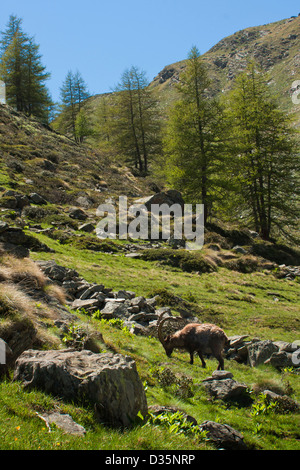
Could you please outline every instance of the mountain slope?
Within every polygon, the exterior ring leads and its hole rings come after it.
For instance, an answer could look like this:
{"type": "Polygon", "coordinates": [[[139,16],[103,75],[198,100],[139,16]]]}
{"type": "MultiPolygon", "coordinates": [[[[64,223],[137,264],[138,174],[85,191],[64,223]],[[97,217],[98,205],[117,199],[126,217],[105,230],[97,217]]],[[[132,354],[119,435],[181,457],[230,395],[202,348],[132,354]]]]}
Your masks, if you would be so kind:
{"type": "MultiPolygon", "coordinates": [[[[276,94],[283,109],[290,113],[295,113],[295,120],[300,126],[300,105],[294,105],[291,98],[292,90],[292,83],[296,80],[300,80],[300,16],[261,26],[247,28],[223,39],[201,57],[207,65],[212,83],[212,88],[214,95],[230,89],[236,75],[244,69],[249,60],[254,60],[261,65],[262,69],[270,73],[270,85],[276,94]]],[[[180,73],[185,69],[186,60],[167,65],[151,82],[150,87],[157,92],[159,98],[167,105],[176,98],[176,84],[180,79],[180,73]]]]}
{"type": "Polygon", "coordinates": [[[86,146],[82,146],[34,120],[28,118],[24,115],[15,111],[8,106],[0,105],[0,185],[3,190],[15,190],[24,195],[34,192],[38,193],[51,204],[78,205],[78,197],[87,197],[91,202],[91,207],[95,208],[106,199],[108,192],[110,197],[117,197],[122,194],[135,197],[140,197],[151,192],[146,182],[134,177],[128,168],[112,164],[100,153],[86,146]]]}

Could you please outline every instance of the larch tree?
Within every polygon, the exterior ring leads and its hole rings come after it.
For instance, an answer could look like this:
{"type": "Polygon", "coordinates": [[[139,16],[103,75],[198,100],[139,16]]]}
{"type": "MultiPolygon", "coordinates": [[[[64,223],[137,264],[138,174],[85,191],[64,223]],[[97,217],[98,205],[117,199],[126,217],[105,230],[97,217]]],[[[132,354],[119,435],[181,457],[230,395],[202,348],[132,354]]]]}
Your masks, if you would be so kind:
{"type": "Polygon", "coordinates": [[[45,84],[46,80],[50,77],[50,73],[46,73],[45,68],[41,62],[41,56],[39,53],[39,46],[35,44],[34,39],[25,34],[22,29],[22,20],[11,14],[6,30],[1,33],[0,50],[1,55],[0,68],[0,77],[6,84],[7,102],[18,110],[28,115],[33,115],[43,121],[48,121],[49,114],[52,102],[45,84]]]}
{"type": "Polygon", "coordinates": [[[201,58],[197,48],[193,47],[189,53],[186,68],[180,77],[180,84],[178,85],[179,99],[171,109],[169,115],[164,142],[164,150],[166,157],[166,176],[172,186],[182,191],[188,201],[192,203],[202,203],[204,207],[204,224],[211,212],[214,201],[217,196],[218,181],[221,163],[222,149],[222,111],[217,101],[210,95],[210,81],[206,67],[201,58]]]}
{"type": "MultiPolygon", "coordinates": [[[[81,111],[83,103],[89,96],[87,86],[79,72],[74,73],[69,70],[60,90],[61,102],[61,107],[62,113],[58,121],[57,127],[64,132],[71,132],[76,141],[78,141],[78,135],[76,131],[76,121],[78,113],[81,111]]],[[[83,113],[80,118],[81,124],[83,121],[83,113]]],[[[77,129],[78,131],[78,124],[77,129]]]]}
{"type": "Polygon", "coordinates": [[[123,73],[121,80],[115,90],[115,96],[116,100],[113,109],[111,123],[111,132],[112,142],[123,156],[126,162],[134,165],[140,174],[146,174],[149,168],[149,164],[159,151],[160,145],[160,123],[157,111],[157,103],[148,87],[148,83],[145,72],[140,70],[136,67],[132,67],[123,73]]]}
{"type": "Polygon", "coordinates": [[[287,115],[280,110],[275,97],[271,95],[268,83],[268,78],[254,63],[250,63],[245,71],[237,77],[233,89],[229,94],[227,100],[227,118],[230,135],[228,157],[228,166],[231,176],[235,181],[235,191],[240,203],[240,209],[244,208],[246,216],[263,239],[269,240],[273,229],[287,234],[293,228],[299,227],[300,165],[299,152],[295,132],[287,115]]]}

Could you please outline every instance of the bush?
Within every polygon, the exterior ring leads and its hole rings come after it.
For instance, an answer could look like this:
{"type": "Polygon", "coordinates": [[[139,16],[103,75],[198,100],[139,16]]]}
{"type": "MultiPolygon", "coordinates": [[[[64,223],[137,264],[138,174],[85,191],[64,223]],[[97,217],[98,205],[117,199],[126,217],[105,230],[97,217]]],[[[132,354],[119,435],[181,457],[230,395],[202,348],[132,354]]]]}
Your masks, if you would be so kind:
{"type": "Polygon", "coordinates": [[[199,252],[192,252],[185,250],[177,250],[160,248],[156,249],[145,250],[142,254],[142,259],[149,261],[158,261],[162,264],[165,264],[174,267],[179,268],[186,272],[190,272],[197,271],[201,273],[209,273],[215,271],[216,267],[207,259],[199,252]]]}

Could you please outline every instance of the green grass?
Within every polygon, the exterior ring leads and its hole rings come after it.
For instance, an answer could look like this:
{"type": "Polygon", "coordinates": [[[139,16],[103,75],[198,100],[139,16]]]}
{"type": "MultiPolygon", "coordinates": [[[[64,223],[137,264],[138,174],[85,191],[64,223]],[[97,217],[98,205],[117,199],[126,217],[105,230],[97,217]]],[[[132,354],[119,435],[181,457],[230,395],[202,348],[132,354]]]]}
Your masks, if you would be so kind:
{"type": "MultiPolygon", "coordinates": [[[[294,341],[299,338],[299,284],[295,281],[279,280],[273,274],[256,272],[245,274],[219,267],[215,272],[199,274],[183,271],[179,268],[160,264],[156,261],[128,258],[119,253],[111,254],[77,249],[70,245],[62,245],[57,241],[40,234],[38,238],[56,251],[53,253],[32,253],[32,259],[55,259],[57,263],[75,269],[90,282],[102,283],[113,290],[126,289],[135,291],[137,295],[151,296],[157,293],[162,303],[175,301],[172,307],[176,311],[176,298],[180,297],[185,307],[192,309],[201,321],[211,321],[222,326],[228,335],[245,334],[266,339],[294,341]]],[[[174,405],[196,418],[199,424],[207,419],[232,426],[243,434],[247,446],[251,449],[286,450],[299,449],[299,414],[267,412],[254,417],[252,405],[242,406],[209,399],[204,389],[200,386],[201,382],[216,369],[215,359],[207,359],[207,369],[202,369],[196,357],[194,366],[190,365],[187,353],[176,351],[168,359],[157,339],[133,335],[106,322],[78,314],[78,321],[102,333],[107,349],[111,347],[118,353],[131,356],[136,362],[138,372],[145,386],[148,404],[174,405]],[[192,381],[192,396],[186,398],[179,393],[181,382],[164,385],[159,379],[159,372],[167,368],[174,374],[183,374],[192,381]]],[[[95,421],[92,409],[81,403],[65,403],[40,391],[26,392],[19,383],[1,382],[0,387],[0,425],[1,449],[74,449],[165,450],[212,449],[214,445],[203,438],[183,433],[175,434],[161,424],[136,425],[130,430],[117,430],[106,427],[95,421]],[[53,410],[69,414],[88,431],[84,437],[71,436],[54,427],[50,434],[36,413],[53,410]]],[[[225,359],[225,368],[233,373],[234,379],[243,383],[257,392],[251,394],[254,405],[257,401],[259,392],[269,389],[286,394],[299,401],[300,397],[299,375],[293,370],[280,372],[269,366],[254,368],[225,359]]]]}

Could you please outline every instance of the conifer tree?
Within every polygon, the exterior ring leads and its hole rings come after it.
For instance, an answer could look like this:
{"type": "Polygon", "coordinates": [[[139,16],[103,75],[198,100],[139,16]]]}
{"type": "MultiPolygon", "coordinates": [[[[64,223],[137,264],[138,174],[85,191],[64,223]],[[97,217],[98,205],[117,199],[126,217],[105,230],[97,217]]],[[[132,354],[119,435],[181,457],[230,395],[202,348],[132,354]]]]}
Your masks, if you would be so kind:
{"type": "Polygon", "coordinates": [[[117,149],[123,154],[126,162],[134,165],[141,175],[148,172],[149,163],[159,151],[160,145],[160,125],[157,110],[157,103],[148,87],[148,83],[145,72],[140,70],[136,67],[132,67],[124,72],[118,85],[115,90],[116,103],[114,107],[111,129],[112,140],[117,149]]]}
{"type": "Polygon", "coordinates": [[[206,67],[201,59],[197,48],[193,47],[189,54],[185,71],[181,74],[178,88],[180,99],[170,110],[164,142],[164,149],[166,157],[166,177],[173,186],[182,191],[188,201],[194,203],[204,203],[204,223],[212,210],[213,202],[217,196],[218,180],[220,172],[222,150],[222,112],[219,104],[209,93],[210,81],[206,67]]]}
{"type": "Polygon", "coordinates": [[[299,206],[300,186],[299,182],[300,168],[299,152],[295,135],[288,117],[280,110],[275,97],[271,95],[268,84],[268,77],[254,63],[250,63],[245,71],[237,77],[234,87],[228,97],[226,114],[230,133],[228,152],[228,166],[230,177],[234,179],[235,198],[241,210],[244,209],[244,214],[253,225],[256,231],[267,241],[270,237],[273,229],[277,229],[277,233],[282,232],[286,233],[293,228],[299,227],[299,206]]]}
{"type": "Polygon", "coordinates": [[[89,95],[86,85],[81,75],[78,71],[74,74],[72,71],[68,71],[60,91],[61,99],[61,107],[62,111],[61,118],[58,123],[58,128],[63,132],[71,132],[77,142],[76,123],[76,118],[82,107],[83,101],[87,99],[89,95]]]}
{"type": "Polygon", "coordinates": [[[51,99],[48,91],[45,85],[45,81],[49,78],[50,74],[45,72],[45,68],[41,62],[41,56],[39,53],[39,47],[32,38],[25,34],[22,30],[22,19],[12,15],[5,31],[1,33],[0,49],[1,53],[0,72],[0,77],[6,83],[7,103],[28,115],[33,115],[44,121],[48,121],[49,110],[52,105],[51,99]]]}

